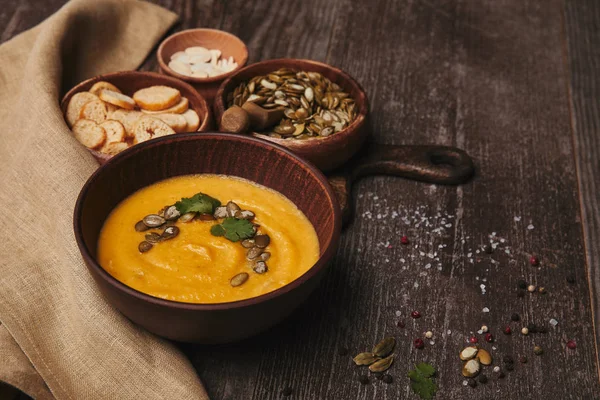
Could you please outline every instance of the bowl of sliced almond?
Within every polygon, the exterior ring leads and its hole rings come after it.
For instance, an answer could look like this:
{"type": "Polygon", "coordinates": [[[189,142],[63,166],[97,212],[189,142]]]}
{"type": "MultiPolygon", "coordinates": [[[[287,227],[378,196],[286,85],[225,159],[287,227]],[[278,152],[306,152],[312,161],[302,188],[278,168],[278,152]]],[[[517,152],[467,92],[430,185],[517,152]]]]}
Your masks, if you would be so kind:
{"type": "Polygon", "coordinates": [[[120,152],[138,143],[157,137],[185,132],[206,131],[212,129],[212,120],[210,110],[205,100],[194,88],[178,79],[151,72],[125,71],[98,76],[82,82],[70,90],[63,98],[61,106],[65,120],[77,140],[85,146],[101,164],[120,152]]]}

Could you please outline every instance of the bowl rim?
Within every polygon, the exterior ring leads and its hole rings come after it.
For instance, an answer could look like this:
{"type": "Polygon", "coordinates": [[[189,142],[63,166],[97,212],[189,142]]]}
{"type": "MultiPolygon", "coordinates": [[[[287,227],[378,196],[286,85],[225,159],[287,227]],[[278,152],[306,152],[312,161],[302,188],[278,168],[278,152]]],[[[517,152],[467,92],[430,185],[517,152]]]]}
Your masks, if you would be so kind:
{"type": "Polygon", "coordinates": [[[83,186],[76,201],[73,216],[73,227],[75,239],[81,254],[87,266],[93,269],[110,285],[114,288],[138,299],[159,306],[194,311],[224,310],[237,309],[266,302],[295,289],[322,271],[330,261],[336,250],[341,234],[341,213],[335,193],[324,174],[314,165],[298,156],[286,148],[261,139],[245,135],[208,132],[210,133],[185,133],[157,138],[143,142],[116,155],[101,166],[90,176],[83,186]],[[220,139],[222,138],[254,143],[283,153],[306,167],[317,179],[331,200],[333,207],[333,226],[332,235],[327,240],[322,253],[316,262],[302,275],[285,285],[273,291],[254,297],[230,302],[218,303],[188,303],[158,298],[132,288],[121,282],[108,273],[96,260],[91,254],[84,242],[81,220],[83,209],[83,203],[92,185],[105,170],[113,168],[115,164],[149,148],[159,146],[164,142],[210,139],[220,139]]]}
{"type": "Polygon", "coordinates": [[[300,147],[316,146],[322,143],[338,141],[342,141],[349,136],[352,136],[365,121],[369,112],[369,103],[368,98],[364,89],[356,79],[340,68],[319,61],[307,59],[285,58],[271,59],[265,60],[250,64],[233,72],[230,76],[221,83],[213,101],[213,108],[215,121],[217,128],[220,124],[219,118],[226,109],[224,101],[225,93],[225,88],[237,75],[247,71],[258,66],[273,64],[287,64],[297,62],[313,65],[328,69],[342,77],[356,87],[361,95],[362,104],[358,110],[358,114],[351,124],[339,132],[326,137],[316,137],[303,140],[289,140],[271,137],[254,131],[250,132],[252,136],[292,149],[300,147]]]}
{"type": "Polygon", "coordinates": [[[176,32],[165,38],[160,44],[156,52],[156,56],[161,70],[167,74],[182,80],[195,83],[209,83],[222,81],[241,69],[246,65],[249,55],[247,46],[239,37],[229,32],[217,29],[205,28],[193,28],[176,32]],[[194,32],[216,32],[231,39],[241,45],[243,53],[241,60],[234,60],[239,63],[236,68],[228,72],[212,77],[205,78],[193,77],[177,73],[177,72],[171,69],[162,57],[163,50],[167,43],[177,37],[185,34],[189,34],[194,32]]]}

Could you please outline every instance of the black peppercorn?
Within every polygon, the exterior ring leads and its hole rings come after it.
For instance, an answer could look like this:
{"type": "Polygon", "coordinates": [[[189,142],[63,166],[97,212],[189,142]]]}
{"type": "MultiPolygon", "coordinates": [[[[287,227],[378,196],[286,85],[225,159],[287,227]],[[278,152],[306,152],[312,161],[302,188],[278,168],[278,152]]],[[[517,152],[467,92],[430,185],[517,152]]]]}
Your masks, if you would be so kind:
{"type": "Polygon", "coordinates": [[[533,323],[529,323],[527,326],[529,333],[537,333],[537,326],[533,323]]]}
{"type": "Polygon", "coordinates": [[[520,318],[519,314],[515,313],[511,315],[511,320],[514,321],[519,321],[520,319],[520,318]]]}
{"type": "Polygon", "coordinates": [[[524,280],[522,279],[518,281],[518,287],[521,289],[526,289],[527,287],[527,282],[524,280]]]}
{"type": "Polygon", "coordinates": [[[473,378],[469,378],[468,381],[468,385],[471,387],[476,387],[477,383],[476,382],[473,378]]]}
{"type": "Polygon", "coordinates": [[[566,276],[566,279],[569,284],[574,284],[575,282],[575,276],[574,274],[570,274],[566,276]]]}
{"type": "Polygon", "coordinates": [[[490,254],[494,253],[493,252],[493,248],[490,244],[486,244],[488,245],[485,245],[483,249],[485,253],[490,254]]]}
{"type": "Polygon", "coordinates": [[[483,375],[480,375],[478,379],[480,383],[484,384],[487,383],[488,379],[486,375],[482,374],[483,375]]]}

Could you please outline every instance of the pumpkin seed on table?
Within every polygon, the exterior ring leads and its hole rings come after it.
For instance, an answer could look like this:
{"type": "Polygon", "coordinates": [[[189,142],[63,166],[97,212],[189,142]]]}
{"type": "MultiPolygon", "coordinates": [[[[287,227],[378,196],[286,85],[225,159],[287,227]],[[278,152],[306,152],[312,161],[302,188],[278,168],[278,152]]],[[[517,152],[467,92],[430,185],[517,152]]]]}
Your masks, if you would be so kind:
{"type": "Polygon", "coordinates": [[[162,225],[167,221],[162,217],[156,214],[151,214],[146,216],[145,216],[142,221],[147,227],[152,228],[160,227],[162,225]]]}
{"type": "Polygon", "coordinates": [[[380,357],[385,357],[389,355],[394,349],[396,342],[395,338],[393,337],[387,337],[380,342],[374,347],[372,353],[380,357]]]}
{"type": "Polygon", "coordinates": [[[366,352],[364,352],[359,354],[353,358],[354,363],[359,366],[364,365],[370,365],[381,359],[381,358],[372,353],[366,352]]]}
{"type": "Polygon", "coordinates": [[[394,355],[391,355],[387,357],[377,361],[373,363],[369,366],[369,370],[372,372],[383,372],[387,370],[392,364],[394,360],[394,355]]]}
{"type": "Polygon", "coordinates": [[[238,274],[231,278],[230,283],[232,287],[236,287],[241,285],[245,283],[248,279],[249,278],[249,274],[244,272],[238,274]]]}

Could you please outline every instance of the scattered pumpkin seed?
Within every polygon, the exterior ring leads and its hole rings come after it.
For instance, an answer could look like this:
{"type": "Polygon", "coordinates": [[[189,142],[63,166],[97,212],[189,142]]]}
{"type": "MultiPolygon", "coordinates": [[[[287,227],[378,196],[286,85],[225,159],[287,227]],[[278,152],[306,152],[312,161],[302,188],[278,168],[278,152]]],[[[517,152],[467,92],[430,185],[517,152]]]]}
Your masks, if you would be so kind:
{"type": "Polygon", "coordinates": [[[166,228],[161,236],[163,240],[169,240],[174,238],[178,235],[180,230],[177,226],[170,226],[166,228]]]}
{"type": "Polygon", "coordinates": [[[376,355],[380,357],[385,357],[389,355],[394,349],[396,342],[395,338],[393,337],[389,337],[385,338],[374,347],[372,352],[376,355]]]}
{"type": "Polygon", "coordinates": [[[180,217],[181,214],[174,205],[169,207],[164,211],[164,218],[169,221],[174,220],[180,217]]]}
{"type": "Polygon", "coordinates": [[[246,239],[242,241],[241,244],[244,248],[250,248],[255,247],[254,239],[246,239]]]}
{"type": "Polygon", "coordinates": [[[270,238],[268,235],[264,234],[265,235],[258,235],[254,237],[254,241],[256,246],[260,248],[266,248],[270,243],[270,238]]]}
{"type": "Polygon", "coordinates": [[[245,283],[248,279],[249,278],[249,274],[244,272],[238,274],[231,278],[230,283],[232,287],[236,287],[241,285],[245,283]]]}
{"type": "Polygon", "coordinates": [[[227,216],[232,217],[234,217],[236,212],[239,211],[241,211],[240,207],[235,203],[233,201],[229,201],[226,206],[227,216]]]}
{"type": "Polygon", "coordinates": [[[271,255],[271,253],[269,252],[264,252],[260,255],[260,259],[263,261],[268,261],[270,259],[271,255]]]}
{"type": "Polygon", "coordinates": [[[146,241],[143,241],[139,244],[138,249],[141,253],[144,253],[148,251],[153,247],[152,243],[150,243],[146,241]]]}
{"type": "Polygon", "coordinates": [[[147,241],[151,243],[157,243],[161,241],[162,239],[161,235],[155,232],[151,232],[145,235],[146,242],[147,241]]]}
{"type": "Polygon", "coordinates": [[[206,213],[199,213],[196,217],[196,219],[203,221],[211,221],[215,220],[215,218],[212,214],[206,213]]]}
{"type": "Polygon", "coordinates": [[[253,268],[253,269],[256,273],[261,274],[266,273],[268,270],[267,264],[263,261],[258,261],[253,268]]]}
{"type": "Polygon", "coordinates": [[[359,366],[364,365],[370,365],[374,363],[379,360],[380,360],[380,357],[377,357],[374,353],[364,352],[359,354],[353,358],[354,363],[359,366]]]}
{"type": "Polygon", "coordinates": [[[257,247],[253,247],[248,250],[246,257],[249,260],[253,260],[259,257],[263,251],[261,248],[257,247]]]}
{"type": "Polygon", "coordinates": [[[235,218],[242,219],[251,220],[255,218],[255,214],[251,211],[247,210],[243,210],[241,211],[237,211],[235,214],[235,218]]]}
{"type": "Polygon", "coordinates": [[[179,221],[186,223],[192,221],[196,215],[196,213],[194,212],[191,212],[184,214],[180,217],[179,216],[179,221]]]}
{"type": "Polygon", "coordinates": [[[146,216],[145,216],[142,221],[147,227],[152,228],[160,227],[162,225],[167,221],[162,217],[156,214],[151,214],[146,216]]]}
{"type": "Polygon", "coordinates": [[[214,214],[213,214],[215,218],[219,219],[221,218],[225,218],[228,216],[228,212],[226,207],[225,206],[221,206],[216,208],[214,214]]]}
{"type": "Polygon", "coordinates": [[[387,370],[392,364],[394,360],[394,355],[391,355],[387,357],[382,359],[375,362],[369,366],[369,370],[372,372],[383,372],[387,370]]]}
{"type": "Polygon", "coordinates": [[[143,232],[149,229],[151,229],[141,220],[135,224],[135,230],[138,232],[143,232]]]}

